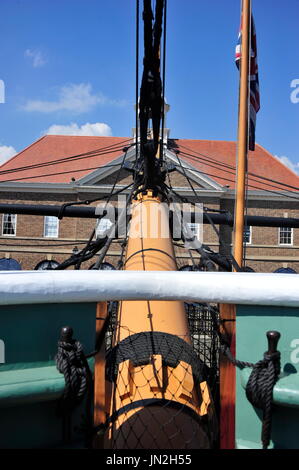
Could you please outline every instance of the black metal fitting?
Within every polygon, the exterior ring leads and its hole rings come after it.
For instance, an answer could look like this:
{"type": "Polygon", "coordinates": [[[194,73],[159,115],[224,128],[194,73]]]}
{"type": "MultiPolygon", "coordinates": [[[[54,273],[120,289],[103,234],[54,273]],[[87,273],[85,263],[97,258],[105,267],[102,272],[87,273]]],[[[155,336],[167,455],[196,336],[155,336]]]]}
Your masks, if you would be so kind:
{"type": "Polygon", "coordinates": [[[62,327],[60,335],[60,341],[63,342],[71,342],[73,338],[73,331],[72,327],[68,326],[63,326],[65,327],[62,327]]]}

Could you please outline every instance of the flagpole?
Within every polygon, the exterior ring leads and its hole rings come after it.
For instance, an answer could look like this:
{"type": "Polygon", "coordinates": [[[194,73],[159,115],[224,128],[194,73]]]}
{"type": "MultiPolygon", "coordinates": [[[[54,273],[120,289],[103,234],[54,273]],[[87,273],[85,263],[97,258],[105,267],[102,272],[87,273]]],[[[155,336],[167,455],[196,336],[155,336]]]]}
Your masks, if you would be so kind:
{"type": "MultiPolygon", "coordinates": [[[[236,194],[235,222],[234,227],[234,256],[240,267],[243,261],[243,244],[244,222],[245,194],[245,183],[246,167],[248,147],[248,119],[249,69],[249,41],[251,10],[251,0],[243,0],[242,5],[242,23],[241,27],[242,35],[242,41],[240,75],[239,108],[238,135],[237,189],[236,194]]],[[[236,393],[236,374],[235,367],[222,353],[220,356],[220,449],[235,449],[235,415],[236,393]]],[[[236,313],[236,309],[235,305],[229,304],[220,304],[220,317],[222,321],[221,331],[230,346],[231,353],[235,356],[236,344],[236,331],[235,327],[236,313]]]]}
{"type": "Polygon", "coordinates": [[[244,219],[245,199],[245,183],[248,148],[248,141],[249,85],[250,32],[251,10],[251,0],[243,0],[242,5],[242,41],[241,48],[240,71],[239,111],[238,126],[238,146],[237,161],[236,190],[235,225],[234,226],[234,257],[239,265],[242,266],[243,262],[244,219]]]}

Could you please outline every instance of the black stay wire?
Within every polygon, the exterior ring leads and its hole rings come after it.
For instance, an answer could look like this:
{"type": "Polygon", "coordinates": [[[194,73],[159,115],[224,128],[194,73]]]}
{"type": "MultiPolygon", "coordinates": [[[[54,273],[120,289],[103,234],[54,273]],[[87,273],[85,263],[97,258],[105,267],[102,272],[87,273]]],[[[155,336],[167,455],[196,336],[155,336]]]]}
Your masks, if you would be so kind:
{"type": "MultiPolygon", "coordinates": [[[[94,242],[93,239],[95,232],[95,228],[91,234],[87,243],[87,245],[85,241],[84,243],[86,246],[78,253],[74,254],[69,258],[56,267],[55,270],[61,270],[65,269],[70,266],[75,265],[75,269],[80,269],[81,263],[90,259],[95,256],[97,252],[105,247],[107,240],[107,236],[102,239],[98,239],[94,242]]],[[[116,192],[114,192],[108,196],[112,197],[130,187],[134,185],[132,183],[124,188],[116,192]]],[[[101,219],[106,214],[104,210],[101,219]]]]}
{"type": "Polygon", "coordinates": [[[1,183],[13,182],[17,182],[23,180],[29,180],[33,179],[46,177],[50,176],[54,176],[66,174],[71,174],[79,172],[85,172],[91,170],[96,170],[102,168],[114,167],[118,167],[122,164],[114,164],[110,165],[106,165],[102,167],[97,166],[95,167],[87,168],[83,168],[76,170],[70,170],[62,172],[58,172],[47,174],[38,175],[12,179],[0,181],[0,186],[1,188],[1,183]]]}
{"type": "Polygon", "coordinates": [[[139,0],[136,0],[136,88],[135,92],[136,108],[136,113],[135,117],[136,123],[136,154],[135,165],[138,160],[139,148],[138,150],[139,128],[139,105],[138,101],[139,95],[139,14],[140,16],[139,9],[139,0]]]}
{"type": "MultiPolygon", "coordinates": [[[[235,166],[219,161],[207,155],[194,150],[187,147],[180,143],[179,142],[179,147],[188,150],[189,152],[182,150],[178,150],[183,154],[191,158],[191,157],[195,160],[211,163],[217,166],[217,167],[221,167],[229,169],[234,170],[234,175],[236,170],[235,166]]],[[[273,183],[293,189],[297,191],[299,190],[299,188],[280,181],[265,177],[252,172],[248,172],[249,175],[273,183]]],[[[177,148],[173,146],[169,146],[170,150],[175,150],[176,152],[177,148]]],[[[211,166],[210,164],[206,166],[211,166]]]]}
{"type": "MultiPolygon", "coordinates": [[[[117,172],[114,182],[113,187],[112,185],[111,191],[107,199],[104,209],[104,212],[111,199],[115,194],[114,191],[117,182],[124,165],[125,161],[127,157],[127,150],[124,156],[120,167],[117,172]]],[[[82,255],[79,259],[75,266],[75,269],[80,269],[80,268],[82,261],[81,261],[84,257],[89,247],[96,232],[96,227],[94,227],[90,236],[88,242],[86,246],[83,250],[82,255]]]]}
{"type": "MultiPolygon", "coordinates": [[[[246,231],[245,221],[248,215],[248,190],[249,192],[248,185],[248,177],[249,179],[247,168],[246,169],[246,174],[245,193],[245,204],[244,223],[244,230],[246,231]]],[[[245,231],[244,232],[243,237],[243,266],[246,267],[246,258],[247,246],[247,242],[245,238],[245,231]]],[[[247,167],[248,167],[248,161],[246,166],[247,167]]],[[[251,228],[248,229],[251,231],[251,228]]]]}
{"type": "Polygon", "coordinates": [[[0,175],[12,173],[20,171],[24,171],[32,169],[46,166],[50,166],[61,163],[67,163],[73,161],[95,156],[105,155],[106,154],[115,152],[113,151],[118,151],[122,149],[123,144],[130,142],[131,139],[127,139],[120,142],[86,152],[80,154],[68,156],[69,157],[63,157],[45,162],[35,163],[37,164],[27,165],[23,166],[9,169],[0,170],[0,175]]]}
{"type": "MultiPolygon", "coordinates": [[[[230,174],[235,176],[235,172],[227,169],[220,161],[218,167],[215,162],[211,163],[204,163],[208,160],[197,157],[192,155],[185,152],[178,152],[187,158],[195,161],[199,160],[201,163],[201,160],[204,161],[203,165],[211,167],[223,172],[230,174]]],[[[235,183],[235,181],[223,177],[219,175],[208,174],[205,170],[200,170],[189,168],[190,171],[193,171],[224,180],[235,183]]],[[[256,180],[251,177],[251,181],[281,190],[284,189],[275,185],[277,184],[272,184],[261,181],[256,180]]],[[[290,187],[297,191],[299,188],[298,188],[285,184],[286,187],[290,187]]],[[[250,185],[253,187],[262,190],[267,191],[266,188],[260,188],[250,185]]],[[[282,193],[275,192],[275,194],[284,194],[282,193]]],[[[275,180],[272,181],[275,183],[275,180]]],[[[285,190],[289,192],[289,190],[285,190]]],[[[268,191],[274,192],[269,190],[268,191]]],[[[264,177],[259,177],[262,178],[264,177]]],[[[281,184],[283,183],[278,183],[281,184]]]]}
{"type": "MultiPolygon", "coordinates": [[[[257,186],[255,186],[249,183],[248,187],[273,194],[277,196],[278,195],[288,198],[299,200],[299,198],[295,196],[288,193],[283,193],[278,191],[270,190],[265,188],[261,188],[257,186]]],[[[206,172],[206,171],[185,167],[187,170],[204,175],[214,177],[231,183],[235,183],[235,181],[221,176],[206,172]]],[[[260,183],[258,184],[268,184],[266,183],[258,182],[260,183]]],[[[195,182],[196,186],[197,185],[199,183],[195,182]]],[[[180,166],[178,165],[174,165],[178,167],[180,166]]]]}
{"type": "Polygon", "coordinates": [[[165,116],[165,87],[166,77],[165,79],[166,73],[166,37],[167,15],[167,0],[164,0],[164,17],[163,38],[163,61],[162,82],[162,129],[161,136],[160,154],[159,156],[160,164],[161,166],[163,162],[164,144],[164,138],[165,116]]]}
{"type": "MultiPolygon", "coordinates": [[[[67,170],[69,171],[58,172],[47,174],[37,175],[33,175],[25,177],[11,179],[0,181],[0,184],[12,181],[18,181],[22,180],[40,178],[49,176],[53,176],[65,174],[85,171],[96,170],[102,168],[117,167],[121,166],[121,163],[112,164],[104,165],[100,168],[99,166],[86,168],[67,170]]],[[[130,144],[130,147],[123,147],[98,154],[91,155],[91,157],[109,154],[117,152],[117,153],[121,150],[127,152],[128,149],[136,144],[130,144]]],[[[79,158],[75,158],[75,160],[84,158],[88,157],[86,155],[79,158]]],[[[31,168],[23,167],[23,170],[20,171],[24,171],[28,169],[33,169],[31,168]]],[[[48,163],[44,164],[40,164],[46,166],[49,164],[48,163]]],[[[11,173],[15,170],[12,170],[11,173]]],[[[61,163],[60,161],[57,163],[61,163]]]]}
{"type": "MultiPolygon", "coordinates": [[[[183,171],[184,175],[187,180],[190,187],[191,188],[196,200],[200,202],[198,194],[197,194],[195,189],[191,182],[191,181],[186,172],[184,166],[183,166],[180,158],[176,155],[179,162],[180,166],[183,171]]],[[[208,220],[216,234],[219,241],[219,243],[225,250],[228,246],[228,245],[222,241],[219,230],[218,230],[208,213],[206,213],[208,220]]],[[[236,269],[238,271],[240,271],[240,267],[231,252],[230,246],[229,248],[230,254],[229,256],[231,260],[233,265],[236,269]]]]}

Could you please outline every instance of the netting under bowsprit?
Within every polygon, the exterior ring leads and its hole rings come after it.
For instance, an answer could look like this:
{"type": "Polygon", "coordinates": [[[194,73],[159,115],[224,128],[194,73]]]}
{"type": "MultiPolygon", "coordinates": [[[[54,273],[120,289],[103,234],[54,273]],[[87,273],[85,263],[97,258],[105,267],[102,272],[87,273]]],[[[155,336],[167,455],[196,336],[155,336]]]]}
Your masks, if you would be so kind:
{"type": "Polygon", "coordinates": [[[220,346],[218,330],[219,319],[220,315],[217,307],[214,305],[203,303],[186,303],[185,306],[193,348],[199,359],[206,365],[206,376],[217,410],[219,403],[219,354],[220,346]]]}
{"type": "MultiPolygon", "coordinates": [[[[196,349],[194,340],[192,345],[187,337],[179,337],[168,333],[151,331],[136,333],[126,331],[126,337],[114,347],[108,347],[106,362],[106,376],[110,397],[110,405],[105,438],[105,447],[115,449],[132,449],[136,448],[155,449],[193,449],[214,447],[217,439],[217,421],[214,403],[215,385],[218,378],[212,377],[214,373],[211,353],[207,359],[207,350],[204,357],[200,349],[196,349]]],[[[200,332],[199,337],[209,335],[210,331],[200,332]]],[[[197,310],[197,317],[204,312],[197,310]]],[[[193,319],[190,324],[192,338],[192,323],[193,319]]],[[[196,313],[193,306],[193,314],[193,318],[196,313]]],[[[123,327],[117,325],[118,330],[123,327]]]]}

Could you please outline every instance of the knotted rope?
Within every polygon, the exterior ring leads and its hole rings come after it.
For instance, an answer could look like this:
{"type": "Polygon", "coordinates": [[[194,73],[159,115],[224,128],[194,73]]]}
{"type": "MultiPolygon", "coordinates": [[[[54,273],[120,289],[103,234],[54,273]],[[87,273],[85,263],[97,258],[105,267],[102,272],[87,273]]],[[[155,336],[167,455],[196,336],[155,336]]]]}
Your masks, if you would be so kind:
{"type": "Polygon", "coordinates": [[[246,394],[247,398],[253,406],[262,410],[263,414],[261,438],[263,446],[263,449],[267,449],[270,443],[272,422],[272,413],[273,391],[274,386],[278,379],[280,368],[280,353],[278,352],[275,354],[264,354],[264,359],[256,363],[248,380],[246,388],[246,394]]]}
{"type": "Polygon", "coordinates": [[[73,330],[68,327],[63,327],[61,333],[61,337],[58,343],[58,351],[55,360],[58,371],[64,375],[65,383],[65,388],[60,402],[62,414],[68,414],[81,402],[87,391],[89,382],[90,374],[88,363],[84,354],[82,344],[72,338],[73,330]]]}
{"type": "Polygon", "coordinates": [[[272,420],[273,388],[278,379],[280,371],[280,352],[276,350],[276,346],[281,334],[277,332],[272,331],[267,333],[269,345],[268,351],[264,353],[264,358],[255,364],[235,359],[231,352],[227,343],[223,342],[221,346],[222,351],[234,365],[241,369],[248,367],[253,369],[247,382],[246,389],[246,396],[250,403],[255,407],[263,411],[261,438],[263,449],[267,449],[270,443],[271,436],[272,420]]]}

